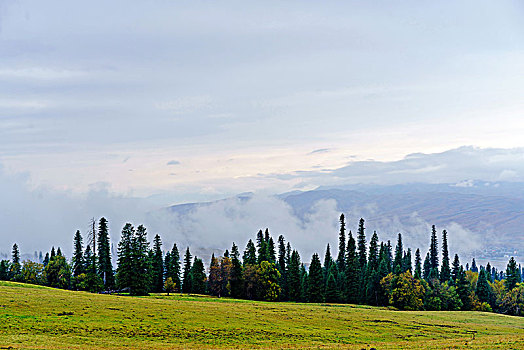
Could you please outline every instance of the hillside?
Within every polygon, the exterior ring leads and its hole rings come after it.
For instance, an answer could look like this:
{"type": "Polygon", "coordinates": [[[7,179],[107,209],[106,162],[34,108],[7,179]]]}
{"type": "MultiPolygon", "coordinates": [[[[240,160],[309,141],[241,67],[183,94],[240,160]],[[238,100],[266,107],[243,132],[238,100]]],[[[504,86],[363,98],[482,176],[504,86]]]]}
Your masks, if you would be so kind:
{"type": "Polygon", "coordinates": [[[8,282],[0,282],[0,348],[33,349],[120,349],[129,348],[152,349],[195,348],[337,348],[358,349],[374,347],[378,349],[440,349],[444,348],[465,349],[509,349],[524,348],[524,322],[522,318],[480,312],[409,312],[362,306],[346,305],[271,303],[245,301],[195,296],[168,296],[133,297],[90,294],[8,282]]]}

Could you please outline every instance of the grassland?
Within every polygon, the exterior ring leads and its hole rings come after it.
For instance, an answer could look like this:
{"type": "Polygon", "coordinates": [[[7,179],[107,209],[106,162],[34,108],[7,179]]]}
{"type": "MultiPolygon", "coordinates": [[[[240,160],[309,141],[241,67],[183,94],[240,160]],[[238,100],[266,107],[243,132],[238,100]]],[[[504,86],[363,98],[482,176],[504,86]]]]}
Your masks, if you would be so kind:
{"type": "Polygon", "coordinates": [[[408,312],[362,306],[255,302],[195,296],[155,295],[148,297],[133,297],[89,294],[0,281],[0,348],[29,349],[169,349],[192,348],[200,349],[237,348],[305,348],[398,349],[524,349],[524,319],[489,313],[469,312],[408,312]]]}

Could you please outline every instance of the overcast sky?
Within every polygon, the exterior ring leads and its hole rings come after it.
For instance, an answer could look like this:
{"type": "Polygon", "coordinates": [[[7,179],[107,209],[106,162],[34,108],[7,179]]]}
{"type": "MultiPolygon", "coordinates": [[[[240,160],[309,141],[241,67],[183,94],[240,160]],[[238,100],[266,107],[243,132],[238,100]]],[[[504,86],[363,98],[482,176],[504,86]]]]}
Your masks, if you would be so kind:
{"type": "MultiPolygon", "coordinates": [[[[398,183],[409,181],[450,182],[474,179],[523,181],[524,148],[524,2],[516,1],[230,1],[91,1],[87,2],[0,0],[0,175],[5,191],[18,200],[20,209],[36,205],[33,198],[47,198],[47,212],[41,214],[43,220],[57,209],[70,208],[71,199],[80,193],[88,202],[101,194],[119,199],[109,212],[115,212],[125,197],[150,197],[158,205],[215,199],[246,191],[268,194],[349,182],[398,183]]],[[[4,196],[3,204],[13,221],[19,218],[4,196]]],[[[87,218],[102,211],[98,206],[87,218]]]]}

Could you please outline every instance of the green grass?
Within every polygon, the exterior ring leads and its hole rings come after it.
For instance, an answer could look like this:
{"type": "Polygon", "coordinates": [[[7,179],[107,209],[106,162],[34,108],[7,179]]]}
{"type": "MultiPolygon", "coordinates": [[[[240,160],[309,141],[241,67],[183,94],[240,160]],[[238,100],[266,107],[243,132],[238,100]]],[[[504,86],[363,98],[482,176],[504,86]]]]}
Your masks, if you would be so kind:
{"type": "Polygon", "coordinates": [[[398,349],[524,349],[524,318],[477,312],[408,312],[363,306],[347,305],[272,303],[213,298],[205,296],[155,295],[148,297],[133,297],[104,295],[67,291],[8,282],[0,282],[0,348],[31,349],[167,349],[190,348],[212,349],[225,348],[277,348],[305,348],[398,349]]]}

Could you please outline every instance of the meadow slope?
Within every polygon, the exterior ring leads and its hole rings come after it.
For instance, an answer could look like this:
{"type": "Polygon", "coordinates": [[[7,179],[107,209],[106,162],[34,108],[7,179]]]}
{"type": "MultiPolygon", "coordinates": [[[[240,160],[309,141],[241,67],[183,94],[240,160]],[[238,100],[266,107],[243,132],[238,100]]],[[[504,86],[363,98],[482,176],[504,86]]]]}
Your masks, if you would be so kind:
{"type": "Polygon", "coordinates": [[[148,297],[133,297],[90,294],[8,282],[0,282],[0,348],[29,349],[169,349],[192,348],[201,349],[246,348],[302,348],[397,349],[524,349],[524,318],[477,312],[407,312],[365,306],[255,302],[194,296],[171,295],[155,295],[148,297]]]}

